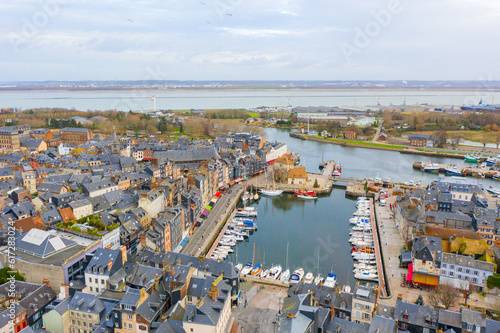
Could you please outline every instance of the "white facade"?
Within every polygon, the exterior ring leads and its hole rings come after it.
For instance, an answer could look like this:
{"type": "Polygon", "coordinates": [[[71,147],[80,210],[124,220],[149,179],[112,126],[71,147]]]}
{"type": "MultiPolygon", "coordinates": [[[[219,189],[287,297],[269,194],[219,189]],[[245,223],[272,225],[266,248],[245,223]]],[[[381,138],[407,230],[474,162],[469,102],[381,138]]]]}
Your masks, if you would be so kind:
{"type": "MultiPolygon", "coordinates": [[[[440,276],[449,278],[442,281],[446,284],[452,283],[448,279],[455,279],[468,281],[469,284],[481,287],[485,287],[488,276],[493,275],[494,268],[494,264],[486,262],[474,260],[474,258],[450,253],[444,253],[442,263],[441,261],[440,276]]],[[[456,285],[461,285],[461,283],[457,281],[456,285]]],[[[441,278],[440,279],[441,284],[441,278]]]]}
{"type": "Polygon", "coordinates": [[[80,206],[80,207],[73,208],[73,213],[75,217],[77,220],[83,217],[85,217],[93,214],[93,207],[91,203],[89,202],[88,204],[80,206]]]}
{"type": "Polygon", "coordinates": [[[134,151],[132,154],[132,155],[136,160],[137,161],[142,161],[143,159],[143,150],[137,150],[139,151],[134,151]]]}
{"type": "MultiPolygon", "coordinates": [[[[101,293],[102,292],[108,288],[107,283],[109,276],[99,274],[99,271],[91,273],[85,272],[85,282],[87,287],[86,288],[88,293],[97,294],[101,293]]],[[[99,269],[102,270],[102,268],[99,269]]]]}
{"type": "Polygon", "coordinates": [[[64,143],[61,143],[58,147],[58,154],[62,156],[67,155],[71,152],[72,148],[72,147],[65,146],[64,143]]]}
{"type": "Polygon", "coordinates": [[[288,151],[287,145],[285,143],[281,143],[275,147],[272,147],[269,152],[266,153],[266,162],[268,163],[275,160],[280,157],[286,154],[288,151]]]}
{"type": "MultiPolygon", "coordinates": [[[[157,218],[159,213],[165,208],[165,201],[164,194],[156,191],[155,191],[158,195],[154,200],[148,192],[148,197],[144,196],[139,199],[139,203],[138,206],[143,208],[149,214],[150,218],[157,218]]],[[[153,192],[152,190],[150,193],[153,192]]]]}
{"type": "Polygon", "coordinates": [[[104,248],[108,248],[112,250],[118,250],[120,247],[120,236],[119,232],[120,228],[117,228],[107,233],[102,236],[102,247],[104,248]]]}

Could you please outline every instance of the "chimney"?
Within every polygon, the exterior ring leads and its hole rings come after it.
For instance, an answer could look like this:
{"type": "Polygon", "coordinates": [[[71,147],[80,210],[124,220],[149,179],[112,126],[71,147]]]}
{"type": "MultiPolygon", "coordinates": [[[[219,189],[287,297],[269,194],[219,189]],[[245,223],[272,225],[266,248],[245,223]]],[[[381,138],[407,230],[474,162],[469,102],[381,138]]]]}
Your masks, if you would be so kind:
{"type": "Polygon", "coordinates": [[[335,309],[334,307],[330,307],[329,318],[330,321],[332,321],[335,316],[335,309]]]}
{"type": "Polygon", "coordinates": [[[158,291],[158,292],[160,291],[159,288],[160,290],[159,285],[159,277],[157,276],[155,276],[154,283],[154,290],[158,291]]]}
{"type": "Polygon", "coordinates": [[[313,294],[314,294],[312,290],[309,291],[310,297],[310,305],[311,307],[315,305],[312,304],[314,303],[313,300],[313,294]]]}
{"type": "Polygon", "coordinates": [[[60,286],[60,292],[58,296],[58,298],[62,300],[68,297],[69,295],[69,285],[65,284],[64,284],[60,286]]]}
{"type": "Polygon", "coordinates": [[[50,281],[48,279],[44,278],[43,280],[43,284],[47,284],[45,285],[50,286],[50,281]]]}
{"type": "Polygon", "coordinates": [[[121,255],[122,253],[122,264],[125,264],[127,261],[127,250],[125,245],[124,245],[120,247],[121,255]]]}
{"type": "Polygon", "coordinates": [[[111,270],[113,263],[110,259],[110,261],[108,263],[107,267],[108,271],[112,271],[111,270]]]}
{"type": "Polygon", "coordinates": [[[146,236],[145,234],[141,234],[140,236],[139,234],[140,239],[140,243],[142,247],[145,247],[146,243],[146,236]]]}

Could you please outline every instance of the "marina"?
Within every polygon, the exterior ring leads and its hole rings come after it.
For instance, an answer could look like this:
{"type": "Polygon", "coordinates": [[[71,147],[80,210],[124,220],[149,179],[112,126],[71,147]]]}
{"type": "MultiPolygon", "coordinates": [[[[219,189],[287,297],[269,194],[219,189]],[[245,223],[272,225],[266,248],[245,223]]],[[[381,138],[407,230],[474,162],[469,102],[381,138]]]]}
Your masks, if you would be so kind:
{"type": "Polygon", "coordinates": [[[469,162],[465,161],[470,165],[463,165],[435,163],[418,161],[413,162],[413,169],[429,173],[443,173],[450,176],[468,176],[478,178],[487,178],[495,180],[500,180],[500,171],[496,168],[496,164],[489,165],[485,162],[483,162],[479,165],[474,165],[470,163],[479,163],[477,162],[469,162]]]}

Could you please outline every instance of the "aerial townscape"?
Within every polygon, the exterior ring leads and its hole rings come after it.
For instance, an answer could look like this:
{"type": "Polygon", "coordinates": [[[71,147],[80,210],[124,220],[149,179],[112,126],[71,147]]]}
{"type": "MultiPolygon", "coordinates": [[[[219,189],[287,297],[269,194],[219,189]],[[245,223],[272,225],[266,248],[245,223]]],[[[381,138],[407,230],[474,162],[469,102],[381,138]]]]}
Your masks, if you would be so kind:
{"type": "Polygon", "coordinates": [[[340,1],[264,0],[20,0],[0,2],[0,247],[0,333],[500,333],[500,69],[498,65],[500,1],[366,0],[340,1]]]}
{"type": "MultiPolygon", "coordinates": [[[[421,149],[435,138],[410,133],[403,149],[387,153],[416,158],[401,171],[407,180],[390,180],[394,173],[373,177],[355,177],[346,154],[325,153],[325,149],[385,152],[377,149],[350,148],[336,142],[324,142],[326,135],[317,131],[322,126],[332,126],[329,120],[304,123],[292,109],[280,142],[267,140],[261,133],[276,136],[280,123],[258,120],[285,116],[282,108],[243,111],[257,116],[213,121],[209,118],[239,115],[236,111],[189,111],[101,112],[99,116],[52,118],[58,111],[36,110],[36,115],[46,118],[44,127],[36,128],[17,122],[33,111],[3,112],[12,124],[0,129],[2,146],[0,177],[2,241],[0,260],[3,264],[1,329],[16,333],[27,330],[64,333],[117,332],[375,332],[496,332],[500,329],[498,261],[500,257],[500,214],[497,189],[484,183],[495,181],[498,160],[490,150],[467,154],[467,145],[448,153],[421,149]],[[155,130],[124,130],[123,121],[128,118],[156,123],[155,130]],[[425,158],[462,160],[463,167],[416,160],[427,154],[425,158]],[[339,239],[314,237],[315,224],[324,235],[337,231],[339,239]],[[282,205],[296,206],[297,225],[282,205]],[[484,170],[490,180],[460,170],[484,170]],[[318,145],[313,161],[307,161],[311,144],[318,145]],[[224,125],[225,135],[216,134],[216,127],[224,125]],[[315,243],[332,243],[315,249],[315,243]],[[330,213],[325,217],[318,213],[324,209],[330,213]],[[76,126],[55,128],[59,124],[76,126]]],[[[393,121],[388,121],[387,107],[367,113],[354,112],[346,107],[341,114],[347,114],[351,124],[335,125],[351,143],[357,131],[373,130],[374,145],[393,121]]],[[[426,111],[427,116],[440,111],[426,111]]]]}

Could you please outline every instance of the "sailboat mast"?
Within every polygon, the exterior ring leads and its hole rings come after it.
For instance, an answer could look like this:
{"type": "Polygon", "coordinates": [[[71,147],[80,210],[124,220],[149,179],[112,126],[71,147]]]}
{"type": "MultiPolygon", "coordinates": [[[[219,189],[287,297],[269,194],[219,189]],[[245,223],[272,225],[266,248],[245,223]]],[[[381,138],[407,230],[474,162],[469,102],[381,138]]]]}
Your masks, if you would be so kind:
{"type": "Polygon", "coordinates": [[[254,241],[253,253],[252,262],[252,266],[256,265],[255,264],[255,243],[254,241]]]}
{"type": "Polygon", "coordinates": [[[285,268],[288,269],[288,256],[289,244],[287,241],[287,247],[286,260],[286,264],[285,268]]]}

